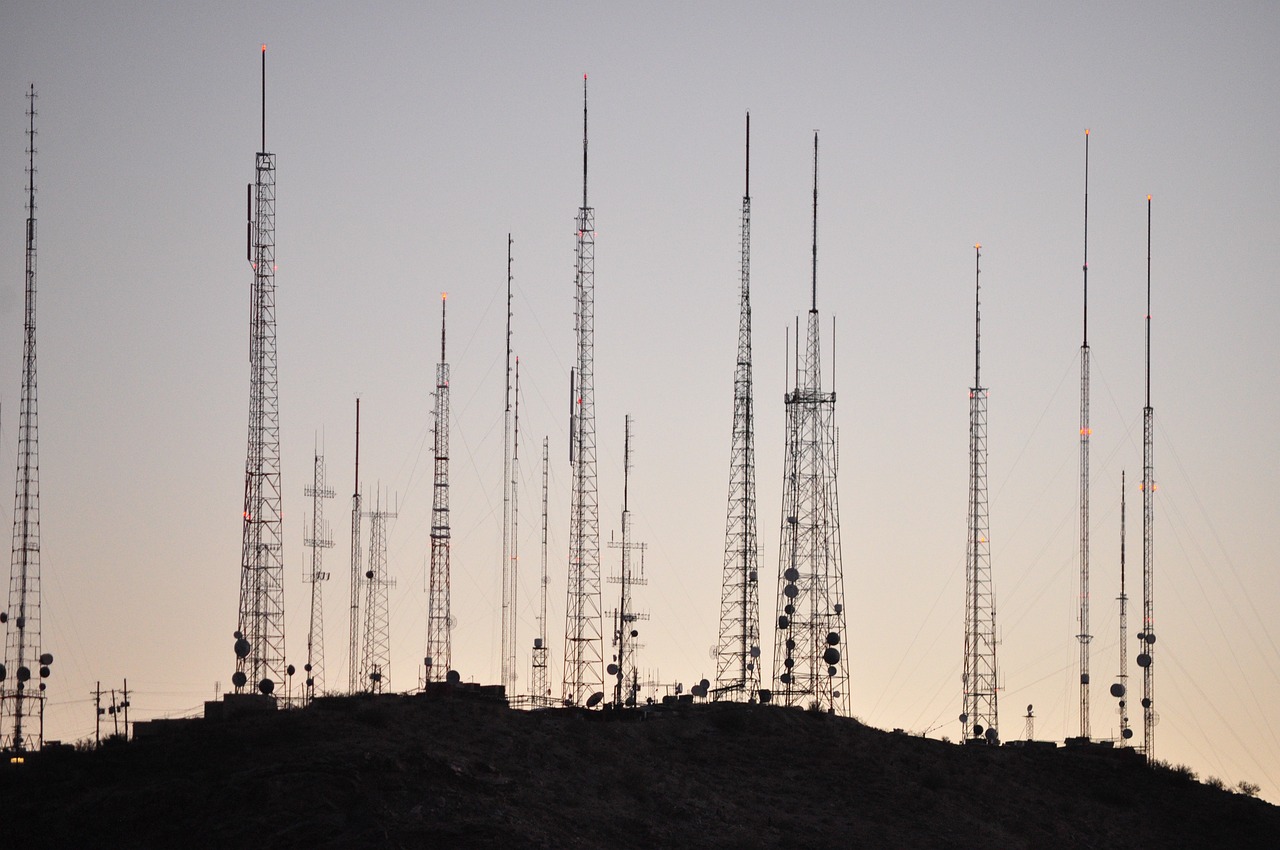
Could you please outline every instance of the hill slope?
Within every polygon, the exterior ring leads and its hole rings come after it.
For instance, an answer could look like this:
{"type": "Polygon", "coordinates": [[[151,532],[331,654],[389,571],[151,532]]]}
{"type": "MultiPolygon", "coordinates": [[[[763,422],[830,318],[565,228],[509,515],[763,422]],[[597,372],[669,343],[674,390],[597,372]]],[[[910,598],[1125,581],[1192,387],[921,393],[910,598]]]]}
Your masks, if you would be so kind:
{"type": "Polygon", "coordinates": [[[158,738],[81,752],[44,753],[20,766],[0,765],[0,796],[6,839],[50,846],[228,846],[248,839],[279,846],[336,847],[380,846],[613,848],[690,846],[889,847],[1271,847],[1280,833],[1280,807],[1209,787],[1173,771],[1149,768],[1133,752],[1036,751],[965,747],[871,729],[851,720],[771,706],[706,705],[640,715],[562,710],[519,712],[488,701],[388,696],[321,700],[307,710],[198,722],[158,738]]]}

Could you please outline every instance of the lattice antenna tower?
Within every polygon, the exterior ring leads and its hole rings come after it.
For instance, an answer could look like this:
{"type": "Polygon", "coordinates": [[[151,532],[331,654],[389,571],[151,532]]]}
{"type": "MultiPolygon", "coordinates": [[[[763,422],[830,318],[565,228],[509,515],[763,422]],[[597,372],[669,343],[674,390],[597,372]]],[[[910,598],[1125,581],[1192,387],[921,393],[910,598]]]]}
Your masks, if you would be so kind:
{"type": "Polygon", "coordinates": [[[760,647],[757,515],[755,472],[750,289],[750,116],[746,115],[745,182],[741,219],[740,308],[738,347],[734,381],[734,412],[717,658],[717,671],[713,699],[755,702],[760,686],[760,647]]]}
{"type": "Polygon", "coordinates": [[[431,519],[428,596],[427,635],[424,662],[424,684],[446,681],[451,669],[451,630],[453,625],[450,608],[450,546],[449,453],[450,371],[446,356],[446,315],[447,293],[441,293],[442,316],[440,361],[437,365],[434,400],[433,453],[433,503],[431,519]]]}
{"type": "Polygon", "coordinates": [[[510,547],[508,576],[510,605],[508,623],[508,636],[511,645],[509,658],[510,684],[504,692],[509,696],[515,694],[517,676],[515,652],[517,613],[516,602],[518,579],[519,551],[519,496],[518,481],[520,473],[519,468],[519,360],[518,355],[515,359],[514,384],[514,395],[511,468],[509,487],[511,496],[510,547]]]}
{"type": "Polygon", "coordinates": [[[514,694],[516,653],[515,636],[515,580],[513,574],[514,563],[512,549],[515,534],[513,504],[515,483],[513,459],[514,450],[512,435],[512,360],[511,337],[512,301],[512,238],[509,232],[507,247],[507,278],[506,343],[506,371],[503,448],[503,510],[501,588],[501,681],[508,695],[514,694]]]}
{"type": "Polygon", "coordinates": [[[1154,705],[1154,648],[1155,640],[1153,609],[1154,547],[1154,494],[1156,490],[1154,475],[1153,448],[1154,415],[1150,390],[1151,356],[1151,195],[1147,196],[1147,296],[1145,361],[1146,402],[1143,411],[1144,437],[1143,441],[1144,467],[1142,488],[1143,496],[1143,631],[1137,635],[1141,649],[1136,661],[1143,670],[1143,720],[1144,738],[1143,751],[1148,760],[1154,759],[1155,750],[1155,727],[1159,720],[1154,705]]]}
{"type": "Polygon", "coordinates": [[[40,545],[36,317],[36,280],[37,256],[35,182],[36,93],[33,83],[28,90],[27,205],[24,287],[25,291],[23,367],[8,608],[0,614],[5,626],[5,655],[0,667],[0,750],[37,750],[43,747],[43,713],[47,678],[53,656],[42,651],[41,614],[41,550],[40,545]],[[36,720],[34,730],[23,727],[28,718],[36,720]],[[30,693],[32,678],[37,682],[34,693],[30,693]],[[32,675],[38,661],[37,677],[32,675]]]}
{"type": "Polygon", "coordinates": [[[325,693],[324,627],[322,583],[330,579],[330,574],[322,569],[322,551],[335,545],[323,513],[323,502],[335,497],[336,493],[326,485],[325,457],[317,450],[314,455],[313,483],[303,491],[312,501],[312,519],[309,533],[304,538],[304,545],[311,549],[310,568],[304,579],[311,585],[311,611],[308,635],[305,686],[305,699],[309,703],[318,692],[325,693]]]}
{"type": "Polygon", "coordinates": [[[640,683],[636,661],[636,653],[639,648],[637,622],[648,619],[648,615],[635,610],[632,599],[633,587],[647,584],[644,574],[644,558],[645,544],[633,542],[631,536],[631,517],[629,509],[629,473],[632,467],[631,456],[632,419],[629,414],[625,418],[624,455],[624,494],[621,518],[621,540],[610,542],[610,547],[620,550],[619,575],[610,577],[609,582],[620,584],[619,607],[612,613],[614,655],[605,672],[614,679],[613,700],[615,708],[636,706],[640,683]],[[633,563],[632,551],[640,554],[638,566],[633,563]]]}
{"type": "Polygon", "coordinates": [[[1125,583],[1126,576],[1125,549],[1126,525],[1126,494],[1125,473],[1122,469],[1122,494],[1120,520],[1120,579],[1119,614],[1119,671],[1116,682],[1111,687],[1111,695],[1118,699],[1118,711],[1120,719],[1122,745],[1133,737],[1133,731],[1129,724],[1128,707],[1127,638],[1127,606],[1128,600],[1125,583]]]}
{"type": "Polygon", "coordinates": [[[965,601],[965,652],[963,682],[962,740],[998,744],[998,695],[994,589],[990,562],[987,457],[987,419],[988,389],[982,385],[980,374],[980,244],[975,244],[975,377],[970,393],[968,542],[966,565],[967,589],[965,601]]]}
{"type": "Polygon", "coordinates": [[[587,203],[587,77],[584,73],[583,128],[583,200],[577,216],[575,322],[577,341],[577,364],[571,377],[572,401],[570,432],[570,461],[572,469],[563,698],[566,705],[581,705],[603,691],[600,553],[596,461],[596,427],[594,401],[594,210],[587,203]]]}
{"type": "Polygon", "coordinates": [[[363,651],[361,668],[365,690],[371,693],[384,693],[390,686],[390,623],[389,590],[396,585],[388,570],[387,547],[387,521],[397,516],[396,511],[383,508],[380,487],[376,497],[374,510],[364,514],[370,522],[369,560],[364,582],[365,595],[364,616],[363,651]]]}
{"type": "Polygon", "coordinates": [[[361,525],[362,521],[362,497],[359,472],[360,398],[356,398],[354,490],[352,500],[350,570],[349,638],[348,653],[348,693],[355,694],[362,690],[360,678],[361,646],[360,594],[363,586],[362,575],[361,525]]]}
{"type": "Polygon", "coordinates": [[[238,693],[248,685],[269,696],[285,682],[285,656],[280,437],[277,362],[275,259],[276,155],[265,151],[266,44],[262,48],[262,145],[256,156],[256,181],[248,187],[251,218],[248,224],[248,252],[254,273],[250,317],[250,395],[243,523],[239,616],[235,645],[237,668],[232,681],[238,693]]]}
{"type": "Polygon", "coordinates": [[[1088,290],[1087,283],[1088,265],[1087,258],[1088,236],[1087,220],[1088,206],[1088,162],[1089,130],[1085,130],[1084,247],[1083,280],[1083,335],[1080,353],[1081,375],[1080,436],[1080,523],[1079,632],[1077,636],[1080,648],[1080,737],[1085,740],[1090,739],[1089,646],[1091,641],[1089,609],[1090,593],[1089,584],[1090,524],[1089,501],[1089,451],[1091,432],[1089,416],[1090,349],[1088,343],[1088,290]]]}
{"type": "Polygon", "coordinates": [[[797,386],[784,396],[786,415],[786,453],[784,471],[774,665],[774,700],[785,705],[801,705],[844,715],[850,714],[847,664],[839,647],[846,637],[837,486],[838,459],[835,420],[835,393],[822,391],[820,360],[819,316],[816,304],[818,136],[815,131],[811,307],[809,311],[807,345],[802,369],[797,356],[797,386]]]}
{"type": "Polygon", "coordinates": [[[537,636],[534,638],[531,656],[531,694],[538,700],[546,700],[550,698],[549,676],[550,660],[546,634],[547,621],[548,551],[549,439],[544,437],[542,448],[542,505],[540,595],[537,636]]]}

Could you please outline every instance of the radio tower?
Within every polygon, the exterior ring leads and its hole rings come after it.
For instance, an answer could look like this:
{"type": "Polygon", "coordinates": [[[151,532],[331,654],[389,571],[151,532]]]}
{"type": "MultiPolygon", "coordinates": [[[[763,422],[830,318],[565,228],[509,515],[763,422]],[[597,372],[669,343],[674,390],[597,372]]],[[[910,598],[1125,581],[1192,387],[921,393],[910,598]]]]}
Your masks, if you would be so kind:
{"type": "Polygon", "coordinates": [[[581,705],[603,691],[601,602],[594,396],[594,210],[587,203],[587,77],[584,73],[583,201],[577,219],[575,318],[577,341],[576,382],[571,378],[574,398],[570,429],[570,460],[572,471],[569,566],[568,570],[563,698],[566,705],[581,705]]]}
{"type": "Polygon", "coordinates": [[[818,137],[814,135],[814,157],[812,282],[806,354],[802,365],[797,355],[796,387],[784,396],[787,430],[779,561],[779,588],[774,670],[775,700],[785,705],[815,706],[830,713],[849,714],[848,674],[839,646],[846,637],[837,486],[838,462],[834,416],[835,393],[822,390],[820,359],[819,316],[816,304],[817,210],[817,169],[818,137]]]}
{"type": "Polygon", "coordinates": [[[614,678],[614,708],[635,706],[640,687],[635,655],[638,646],[635,642],[638,637],[637,621],[649,619],[646,614],[635,613],[631,596],[633,586],[646,584],[643,568],[643,555],[646,545],[631,542],[631,522],[628,499],[629,473],[631,466],[631,418],[629,414],[625,418],[624,456],[624,496],[621,520],[621,541],[609,545],[620,550],[620,568],[618,577],[609,579],[620,584],[619,607],[614,613],[613,645],[616,649],[613,659],[605,671],[614,678]],[[633,570],[631,555],[632,549],[640,552],[639,570],[633,570]]]}
{"type": "Polygon", "coordinates": [[[1137,635],[1142,648],[1136,662],[1143,670],[1143,692],[1144,754],[1149,761],[1154,758],[1155,746],[1154,730],[1159,718],[1154,707],[1154,655],[1153,585],[1154,559],[1153,527],[1154,493],[1156,489],[1153,461],[1153,441],[1154,413],[1151,403],[1150,385],[1151,261],[1151,195],[1147,196],[1147,287],[1146,336],[1146,403],[1143,409],[1144,435],[1143,518],[1143,631],[1137,635]]]}
{"type": "Polygon", "coordinates": [[[1119,617],[1120,638],[1119,643],[1119,669],[1118,680],[1111,688],[1111,694],[1119,700],[1118,707],[1121,724],[1121,738],[1123,743],[1132,738],[1133,732],[1129,725],[1129,719],[1127,709],[1128,700],[1127,685],[1127,603],[1128,599],[1125,588],[1125,537],[1126,533],[1125,494],[1125,474],[1122,469],[1122,495],[1120,521],[1120,595],[1118,599],[1120,604],[1119,617]]]}
{"type": "Polygon", "coordinates": [[[990,561],[987,468],[987,391],[980,379],[980,244],[975,245],[975,380],[970,392],[970,439],[969,527],[966,570],[967,585],[965,613],[965,654],[963,680],[962,740],[998,744],[998,732],[995,603],[990,561]]]}
{"type": "Polygon", "coordinates": [[[515,694],[515,679],[516,647],[515,562],[512,550],[515,535],[513,505],[516,484],[513,457],[515,450],[512,438],[512,361],[511,338],[512,298],[512,239],[509,232],[507,250],[506,372],[504,420],[504,482],[503,519],[501,639],[501,681],[508,696],[515,694]]]}
{"type": "Polygon", "coordinates": [[[717,658],[717,675],[713,699],[755,702],[760,684],[758,551],[755,475],[750,288],[749,112],[746,118],[745,184],[741,220],[741,285],[738,351],[734,379],[734,415],[717,658]]]}
{"type": "Polygon", "coordinates": [[[355,694],[361,690],[359,675],[361,657],[360,650],[360,630],[359,601],[362,584],[361,577],[361,543],[360,536],[362,516],[362,496],[360,488],[359,463],[360,400],[356,398],[355,440],[355,463],[354,488],[352,500],[351,531],[349,635],[348,658],[348,668],[349,674],[348,693],[355,694]]]}
{"type": "Polygon", "coordinates": [[[427,639],[424,663],[424,688],[431,682],[445,682],[451,668],[450,557],[449,458],[450,377],[445,348],[446,293],[442,293],[441,357],[436,370],[433,438],[434,444],[433,502],[431,523],[427,629],[427,639]]]}
{"type": "Polygon", "coordinates": [[[4,664],[0,664],[0,750],[42,749],[43,743],[43,712],[46,684],[52,656],[41,651],[41,614],[38,421],[36,366],[36,292],[35,115],[36,92],[32,84],[28,93],[28,174],[25,267],[24,351],[8,610],[0,613],[6,631],[4,664]],[[33,695],[27,693],[35,662],[39,662],[37,690],[33,695]],[[24,720],[33,713],[38,720],[35,733],[24,728],[24,720]]]}
{"type": "Polygon", "coordinates": [[[250,318],[250,394],[238,630],[235,645],[237,668],[232,680],[237,693],[249,685],[268,696],[285,682],[285,658],[280,440],[276,342],[275,290],[275,210],[276,192],[275,155],[265,151],[265,44],[262,48],[262,146],[256,157],[256,182],[249,187],[252,217],[248,224],[249,252],[254,272],[250,318]]]}
{"type": "Polygon", "coordinates": [[[362,671],[366,690],[372,693],[383,693],[390,684],[389,591],[395,583],[388,574],[387,553],[387,520],[398,516],[395,512],[384,510],[381,504],[381,492],[376,499],[374,510],[365,514],[370,522],[369,567],[365,574],[365,600],[362,671]]]}
{"type": "Polygon", "coordinates": [[[547,573],[548,557],[548,500],[549,440],[545,436],[542,448],[542,526],[541,551],[540,603],[538,621],[538,636],[534,638],[532,651],[531,692],[537,701],[545,701],[550,697],[549,676],[549,652],[546,639],[548,577],[547,573]]]}
{"type": "Polygon", "coordinates": [[[1086,128],[1085,185],[1084,200],[1083,339],[1080,353],[1081,371],[1080,446],[1080,553],[1079,619],[1080,631],[1077,635],[1080,645],[1080,737],[1084,742],[1090,740],[1089,661],[1089,645],[1091,638],[1089,631],[1089,529],[1089,444],[1091,433],[1089,422],[1089,403],[1090,351],[1088,343],[1087,271],[1088,148],[1089,132],[1086,128]]]}
{"type": "Polygon", "coordinates": [[[311,584],[311,615],[308,635],[305,688],[305,696],[307,703],[313,699],[317,691],[324,693],[324,677],[323,610],[322,583],[330,578],[330,574],[322,570],[322,551],[335,545],[323,516],[323,501],[335,497],[335,492],[327,487],[325,480],[325,465],[324,456],[315,451],[313,484],[305,489],[305,495],[312,498],[312,518],[310,534],[304,538],[304,545],[311,548],[311,565],[305,580],[311,584]]]}

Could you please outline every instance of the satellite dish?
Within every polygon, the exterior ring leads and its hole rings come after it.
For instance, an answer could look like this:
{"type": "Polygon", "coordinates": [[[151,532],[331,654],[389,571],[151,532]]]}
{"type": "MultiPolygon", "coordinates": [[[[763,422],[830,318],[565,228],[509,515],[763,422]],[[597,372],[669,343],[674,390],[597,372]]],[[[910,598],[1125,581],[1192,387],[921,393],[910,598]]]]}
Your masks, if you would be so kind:
{"type": "Polygon", "coordinates": [[[1143,641],[1145,638],[1145,634],[1144,632],[1140,632],[1136,634],[1139,641],[1143,641]]]}
{"type": "Polygon", "coordinates": [[[787,518],[787,522],[794,525],[798,523],[797,517],[793,515],[789,515],[787,518]]]}
{"type": "Polygon", "coordinates": [[[1152,662],[1151,656],[1146,653],[1140,653],[1137,657],[1137,663],[1139,667],[1146,668],[1150,666],[1152,662]]]}
{"type": "Polygon", "coordinates": [[[752,661],[747,663],[746,668],[749,672],[753,672],[755,669],[755,665],[752,661]]]}
{"type": "Polygon", "coordinates": [[[753,583],[758,580],[757,570],[751,570],[748,574],[748,581],[753,583]]]}
{"type": "Polygon", "coordinates": [[[0,612],[0,624],[7,623],[8,619],[7,612],[0,612]]]}
{"type": "Polygon", "coordinates": [[[975,724],[973,727],[974,736],[979,737],[983,736],[984,732],[984,727],[980,724],[975,724]]]}
{"type": "Polygon", "coordinates": [[[236,641],[242,639],[244,636],[242,632],[237,630],[233,633],[233,637],[236,641]]]}
{"type": "Polygon", "coordinates": [[[1145,709],[1150,708],[1151,704],[1150,698],[1144,697],[1141,701],[1142,707],[1145,709]]]}
{"type": "Polygon", "coordinates": [[[760,657],[761,653],[759,646],[752,646],[750,649],[750,654],[751,658],[755,659],[760,657]]]}
{"type": "Polygon", "coordinates": [[[449,670],[446,674],[446,681],[451,684],[456,684],[460,683],[460,674],[455,670],[449,670]]]}
{"type": "Polygon", "coordinates": [[[1154,644],[1156,640],[1155,634],[1151,633],[1147,633],[1144,638],[1145,643],[1149,644],[1154,644]]]}
{"type": "Polygon", "coordinates": [[[621,671],[617,664],[611,663],[606,667],[606,672],[611,676],[617,675],[621,671]]]}
{"type": "Polygon", "coordinates": [[[594,692],[587,700],[585,704],[587,708],[592,708],[599,704],[604,698],[604,692],[594,692]]]}
{"type": "Polygon", "coordinates": [[[788,617],[784,615],[780,615],[778,618],[778,628],[786,630],[790,625],[790,621],[788,617]]]}
{"type": "Polygon", "coordinates": [[[313,669],[311,664],[309,663],[308,663],[304,665],[304,671],[310,673],[313,669]]]}
{"type": "Polygon", "coordinates": [[[1110,688],[1110,692],[1112,697],[1120,698],[1125,695],[1125,688],[1123,684],[1119,683],[1113,683],[1110,688]]]}
{"type": "Polygon", "coordinates": [[[2,681],[6,678],[7,672],[5,667],[3,663],[0,663],[0,681],[2,681]]]}
{"type": "Polygon", "coordinates": [[[789,669],[794,666],[794,660],[790,657],[784,658],[784,666],[789,669]]]}
{"type": "Polygon", "coordinates": [[[709,682],[706,678],[702,678],[699,683],[700,687],[705,691],[709,688],[709,682]]]}
{"type": "Polygon", "coordinates": [[[789,603],[784,606],[784,612],[788,615],[793,615],[795,611],[795,606],[789,603]]]}
{"type": "Polygon", "coordinates": [[[797,581],[799,577],[799,571],[793,567],[785,569],[783,576],[786,581],[791,582],[797,581]]]}
{"type": "Polygon", "coordinates": [[[1027,709],[1028,714],[1031,714],[1033,710],[1033,706],[1032,704],[1028,704],[1027,709]]]}
{"type": "Polygon", "coordinates": [[[833,631],[828,634],[826,639],[828,644],[831,646],[835,646],[839,644],[840,640],[840,637],[838,633],[833,631]]]}
{"type": "Polygon", "coordinates": [[[30,678],[30,670],[24,666],[18,666],[16,673],[17,682],[27,682],[30,678]]]}
{"type": "Polygon", "coordinates": [[[306,680],[306,686],[310,688],[314,688],[315,683],[314,678],[308,677],[306,680]]]}
{"type": "Polygon", "coordinates": [[[633,629],[630,633],[630,637],[635,638],[639,637],[638,636],[638,630],[633,629]]]}
{"type": "Polygon", "coordinates": [[[841,695],[841,691],[833,691],[832,695],[834,699],[835,698],[839,698],[841,695]]]}
{"type": "Polygon", "coordinates": [[[834,606],[834,612],[838,615],[843,612],[843,604],[837,602],[834,606]]]}
{"type": "Polygon", "coordinates": [[[53,657],[51,653],[42,653],[39,658],[39,663],[43,665],[51,665],[53,662],[53,657]]]}
{"type": "Polygon", "coordinates": [[[247,683],[247,677],[245,673],[241,671],[236,671],[232,677],[232,683],[235,688],[242,688],[247,683]]]}
{"type": "Polygon", "coordinates": [[[837,672],[837,668],[834,666],[829,666],[827,669],[828,675],[833,678],[837,672]]]}
{"type": "Polygon", "coordinates": [[[958,718],[960,723],[964,724],[967,723],[968,718],[967,713],[961,713],[958,718]]]}
{"type": "Polygon", "coordinates": [[[295,674],[296,670],[295,665],[289,664],[286,669],[286,674],[291,677],[295,674]]]}
{"type": "Polygon", "coordinates": [[[840,658],[840,651],[833,646],[829,646],[824,652],[822,657],[825,662],[830,665],[833,665],[839,662],[840,658]]]}
{"type": "Polygon", "coordinates": [[[785,645],[787,650],[789,651],[794,649],[796,645],[795,639],[787,638],[785,645]]]}
{"type": "Polygon", "coordinates": [[[1122,737],[1127,740],[1133,737],[1133,730],[1130,728],[1125,728],[1122,732],[1122,737]]]}
{"type": "Polygon", "coordinates": [[[381,682],[382,678],[382,674],[378,671],[374,671],[369,674],[369,679],[374,683],[381,682]]]}
{"type": "Polygon", "coordinates": [[[985,737],[989,743],[995,743],[998,738],[998,731],[994,728],[989,728],[986,730],[985,737]]]}
{"type": "Polygon", "coordinates": [[[456,617],[451,615],[448,619],[448,627],[450,631],[455,630],[458,624],[458,621],[456,617]]]}
{"type": "Polygon", "coordinates": [[[791,674],[789,672],[780,674],[779,681],[784,684],[791,684],[792,678],[791,674]]]}
{"type": "Polygon", "coordinates": [[[251,645],[247,640],[242,637],[237,639],[234,645],[234,650],[237,657],[242,659],[247,657],[251,650],[251,645]]]}
{"type": "Polygon", "coordinates": [[[783,594],[789,599],[793,599],[797,597],[799,592],[797,586],[794,584],[786,584],[783,589],[783,594]]]}
{"type": "Polygon", "coordinates": [[[769,689],[759,689],[758,693],[759,699],[762,704],[768,704],[771,700],[772,694],[769,689]]]}
{"type": "Polygon", "coordinates": [[[268,678],[263,678],[258,684],[258,688],[261,693],[268,696],[273,693],[275,685],[273,681],[268,678]]]}
{"type": "Polygon", "coordinates": [[[366,579],[372,580],[374,576],[373,570],[368,570],[365,574],[366,579]]]}
{"type": "Polygon", "coordinates": [[[39,674],[41,678],[48,678],[50,674],[50,668],[46,665],[42,665],[39,669],[39,674]]]}

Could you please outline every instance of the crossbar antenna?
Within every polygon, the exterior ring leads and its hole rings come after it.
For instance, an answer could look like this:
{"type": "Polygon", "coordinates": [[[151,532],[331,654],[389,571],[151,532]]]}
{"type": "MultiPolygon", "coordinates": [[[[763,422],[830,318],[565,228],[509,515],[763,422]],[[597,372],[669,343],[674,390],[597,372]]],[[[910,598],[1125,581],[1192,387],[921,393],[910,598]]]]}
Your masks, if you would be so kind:
{"type": "Polygon", "coordinates": [[[745,187],[742,202],[741,228],[739,337],[734,379],[734,404],[725,544],[721,591],[716,683],[712,695],[712,699],[753,702],[758,698],[762,662],[760,645],[757,514],[755,467],[750,285],[750,116],[747,112],[746,125],[745,187]]]}
{"type": "Polygon", "coordinates": [[[266,44],[262,45],[262,147],[256,155],[256,181],[251,186],[250,256],[254,274],[251,295],[249,347],[250,383],[248,446],[246,459],[238,626],[235,635],[236,671],[231,678],[237,694],[250,687],[269,697],[286,684],[284,619],[282,502],[276,319],[276,237],[275,233],[276,181],[275,154],[265,151],[266,44]]]}
{"type": "Polygon", "coordinates": [[[1083,334],[1080,352],[1081,370],[1081,393],[1079,434],[1080,446],[1080,477],[1079,620],[1080,672],[1079,681],[1080,739],[1087,742],[1090,738],[1090,695],[1089,648],[1092,637],[1090,633],[1090,564],[1090,506],[1089,471],[1091,430],[1089,413],[1090,353],[1088,338],[1088,170],[1089,129],[1085,133],[1084,241],[1083,286],[1083,334]]]}
{"type": "Polygon", "coordinates": [[[43,730],[46,684],[53,656],[42,648],[41,558],[36,335],[37,258],[35,185],[36,91],[32,83],[28,91],[26,235],[25,254],[22,382],[8,607],[0,612],[5,629],[5,652],[0,664],[0,750],[41,750],[44,742],[43,730]]]}
{"type": "Polygon", "coordinates": [[[574,388],[574,409],[570,425],[572,479],[563,686],[563,702],[567,705],[599,704],[603,699],[603,636],[601,611],[600,554],[596,461],[596,421],[594,403],[594,211],[587,202],[587,75],[583,78],[583,203],[576,220],[575,325],[577,340],[577,361],[570,380],[574,388]]]}
{"type": "Polygon", "coordinates": [[[433,504],[431,517],[427,628],[427,639],[424,658],[424,688],[433,682],[445,682],[456,677],[452,670],[451,633],[455,623],[451,613],[451,528],[449,486],[450,369],[445,350],[445,329],[447,294],[441,293],[441,357],[437,365],[434,399],[433,452],[433,504]]]}
{"type": "Polygon", "coordinates": [[[1145,375],[1146,401],[1143,411],[1144,435],[1143,445],[1144,457],[1143,485],[1143,608],[1142,631],[1137,634],[1140,650],[1136,660],[1143,671],[1143,753],[1149,761],[1155,758],[1155,728],[1159,719],[1154,702],[1154,646],[1156,641],[1153,610],[1154,548],[1154,494],[1156,490],[1153,455],[1154,415],[1151,399],[1151,196],[1147,195],[1147,307],[1145,321],[1145,375]]]}
{"type": "Polygon", "coordinates": [[[975,379],[970,391],[968,539],[966,565],[965,626],[965,653],[962,685],[964,704],[960,716],[962,739],[967,743],[999,745],[998,694],[994,589],[990,559],[987,460],[987,416],[988,390],[982,384],[980,376],[980,270],[981,244],[975,244],[975,379]]]}
{"type": "Polygon", "coordinates": [[[815,132],[813,273],[806,351],[802,370],[797,356],[797,386],[785,395],[786,431],[781,529],[778,568],[778,587],[772,700],[788,706],[800,705],[847,716],[850,712],[845,617],[837,486],[838,476],[837,434],[834,417],[836,395],[821,388],[819,317],[816,306],[817,184],[817,136],[815,132]]]}

